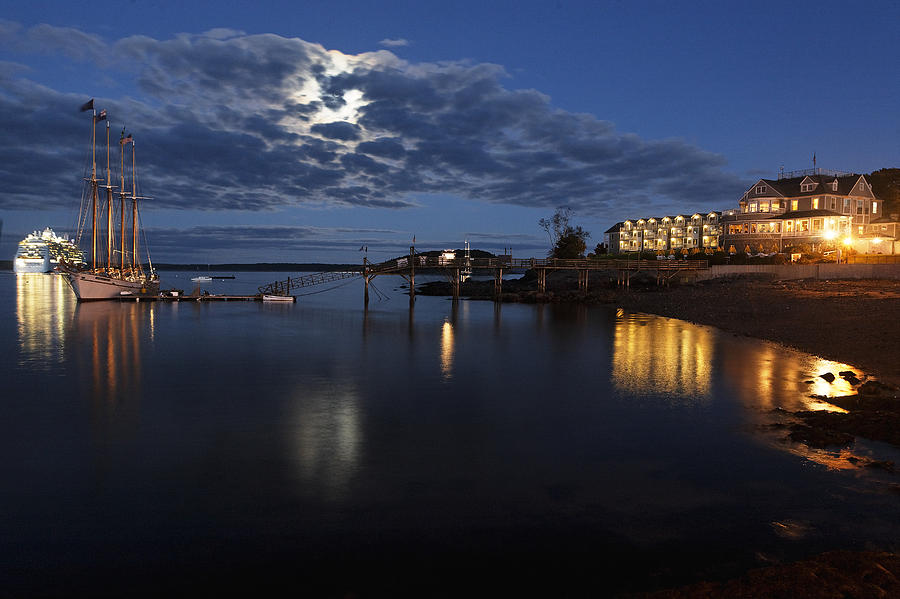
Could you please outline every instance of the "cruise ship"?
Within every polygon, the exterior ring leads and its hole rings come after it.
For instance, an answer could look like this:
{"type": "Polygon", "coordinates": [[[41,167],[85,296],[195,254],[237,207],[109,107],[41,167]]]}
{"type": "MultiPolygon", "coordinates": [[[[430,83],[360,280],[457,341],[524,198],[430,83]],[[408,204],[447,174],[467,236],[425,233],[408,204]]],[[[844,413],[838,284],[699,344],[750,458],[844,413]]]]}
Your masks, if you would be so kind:
{"type": "Polygon", "coordinates": [[[59,236],[48,226],[42,231],[35,231],[19,242],[14,262],[14,272],[19,273],[44,273],[53,271],[58,265],[61,258],[71,264],[84,264],[84,253],[66,236],[59,236]]]}

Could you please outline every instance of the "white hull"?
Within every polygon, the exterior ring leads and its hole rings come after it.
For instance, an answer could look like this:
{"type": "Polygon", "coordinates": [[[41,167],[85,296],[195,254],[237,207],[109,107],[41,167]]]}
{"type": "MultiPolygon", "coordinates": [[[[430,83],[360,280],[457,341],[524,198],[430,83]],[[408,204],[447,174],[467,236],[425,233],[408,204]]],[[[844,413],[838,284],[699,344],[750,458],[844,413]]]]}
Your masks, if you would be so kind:
{"type": "Polygon", "coordinates": [[[262,296],[263,302],[283,302],[292,303],[296,302],[296,298],[293,296],[271,295],[266,294],[262,296]]]}
{"type": "Polygon", "coordinates": [[[156,298],[159,293],[159,284],[158,280],[147,281],[143,280],[133,281],[118,279],[104,274],[83,272],[66,273],[66,277],[79,301],[85,301],[119,299],[132,297],[147,298],[156,298]]]}
{"type": "Polygon", "coordinates": [[[45,257],[42,259],[30,259],[16,258],[14,262],[14,273],[43,273],[50,272],[52,269],[49,259],[45,257]]]}

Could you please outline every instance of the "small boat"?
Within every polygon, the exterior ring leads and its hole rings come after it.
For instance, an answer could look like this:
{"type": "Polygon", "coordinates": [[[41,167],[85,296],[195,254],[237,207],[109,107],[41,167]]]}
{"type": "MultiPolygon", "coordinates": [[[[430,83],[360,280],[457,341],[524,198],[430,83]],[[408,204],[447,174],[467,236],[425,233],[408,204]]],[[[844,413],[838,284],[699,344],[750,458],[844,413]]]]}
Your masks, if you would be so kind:
{"type": "Polygon", "coordinates": [[[139,232],[138,199],[146,199],[137,195],[134,138],[123,130],[119,141],[121,158],[120,180],[114,183],[110,160],[110,129],[106,110],[96,112],[93,99],[81,107],[82,112],[91,111],[91,176],[86,176],[78,222],[76,240],[80,241],[90,235],[89,263],[81,265],[69,260],[60,259],[59,269],[65,276],[79,301],[110,300],[125,296],[154,297],[159,294],[159,279],[147,255],[148,266],[146,270],[138,258],[139,232]],[[97,124],[106,120],[106,179],[97,179],[97,124]],[[131,194],[126,190],[125,179],[126,168],[125,151],[129,143],[131,147],[131,194]],[[130,235],[126,236],[126,215],[130,221],[130,235]],[[100,188],[105,190],[105,199],[100,197],[100,188]]]}
{"type": "Polygon", "coordinates": [[[192,276],[191,281],[198,282],[209,282],[213,280],[213,277],[209,276],[196,276],[198,277],[193,277],[192,276]]]}
{"type": "Polygon", "coordinates": [[[264,294],[262,297],[263,302],[283,302],[292,303],[296,302],[296,297],[288,295],[280,295],[264,294]]]}

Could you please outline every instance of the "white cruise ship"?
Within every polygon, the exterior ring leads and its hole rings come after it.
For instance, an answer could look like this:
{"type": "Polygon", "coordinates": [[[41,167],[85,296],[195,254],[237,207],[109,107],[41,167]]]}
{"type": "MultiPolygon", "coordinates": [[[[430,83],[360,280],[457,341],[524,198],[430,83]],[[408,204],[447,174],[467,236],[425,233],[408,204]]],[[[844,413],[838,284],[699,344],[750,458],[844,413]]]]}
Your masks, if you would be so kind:
{"type": "Polygon", "coordinates": [[[57,266],[61,257],[68,263],[79,265],[84,263],[84,256],[72,240],[65,236],[57,236],[51,228],[47,227],[42,231],[35,231],[19,242],[14,262],[14,272],[19,273],[44,273],[53,271],[57,266]]]}

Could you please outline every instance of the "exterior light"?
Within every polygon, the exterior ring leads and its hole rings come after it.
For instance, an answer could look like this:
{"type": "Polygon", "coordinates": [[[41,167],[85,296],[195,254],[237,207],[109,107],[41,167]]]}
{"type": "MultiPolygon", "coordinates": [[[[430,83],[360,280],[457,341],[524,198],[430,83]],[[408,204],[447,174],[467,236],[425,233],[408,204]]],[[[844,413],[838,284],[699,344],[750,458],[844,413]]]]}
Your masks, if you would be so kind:
{"type": "Polygon", "coordinates": [[[872,242],[876,244],[880,243],[882,240],[881,238],[877,237],[873,239],[872,242]]]}
{"type": "Polygon", "coordinates": [[[824,238],[828,240],[833,240],[836,236],[836,232],[832,230],[825,231],[824,238]]]}
{"type": "Polygon", "coordinates": [[[848,246],[851,245],[852,241],[852,239],[848,236],[843,239],[843,243],[848,246]]]}

